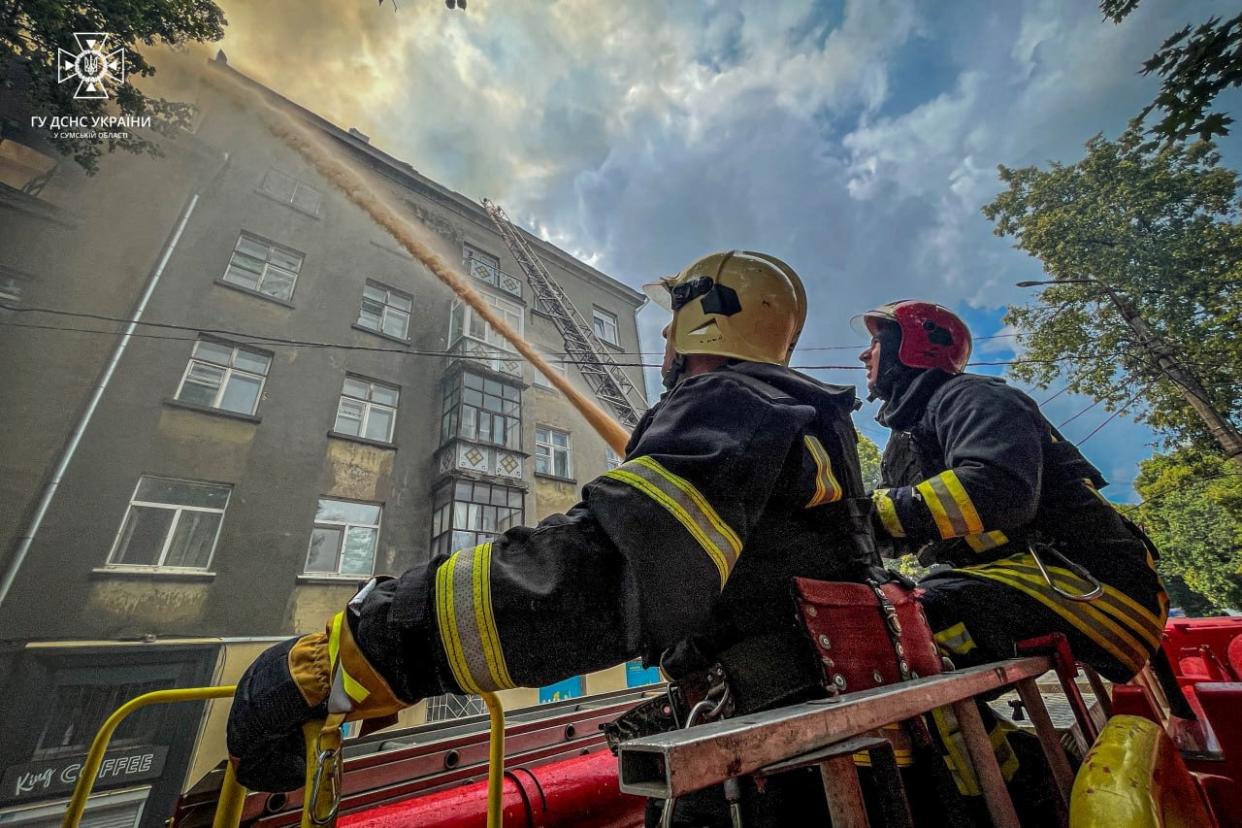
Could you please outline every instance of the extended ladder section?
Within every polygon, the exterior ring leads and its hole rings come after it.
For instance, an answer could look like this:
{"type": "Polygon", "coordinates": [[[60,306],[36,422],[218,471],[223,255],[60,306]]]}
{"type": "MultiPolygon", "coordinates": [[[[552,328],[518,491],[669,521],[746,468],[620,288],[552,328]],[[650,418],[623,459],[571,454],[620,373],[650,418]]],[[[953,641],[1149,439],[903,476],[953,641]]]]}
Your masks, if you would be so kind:
{"type": "Polygon", "coordinates": [[[564,341],[567,360],[576,365],[596,396],[611,406],[623,424],[631,427],[637,424],[643,404],[635,386],[595,334],[592,328],[557,282],[523,236],[524,231],[514,225],[501,207],[485,197],[482,204],[525,274],[540,308],[551,317],[564,341]]]}

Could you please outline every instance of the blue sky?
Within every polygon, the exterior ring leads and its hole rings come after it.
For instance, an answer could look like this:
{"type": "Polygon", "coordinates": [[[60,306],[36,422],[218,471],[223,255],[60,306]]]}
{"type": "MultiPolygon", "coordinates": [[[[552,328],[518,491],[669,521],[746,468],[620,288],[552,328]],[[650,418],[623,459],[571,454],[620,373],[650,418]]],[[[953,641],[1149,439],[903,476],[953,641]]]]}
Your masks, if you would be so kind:
{"type": "MultiPolygon", "coordinates": [[[[399,13],[373,3],[303,0],[296,16],[274,4],[222,0],[231,25],[223,45],[232,63],[334,121],[363,130],[379,146],[468,197],[494,197],[517,220],[629,285],[675,271],[704,252],[737,247],[769,251],[791,262],[808,284],[812,314],[802,344],[807,349],[860,344],[847,323],[853,313],[892,298],[922,296],[962,311],[980,338],[1001,333],[1004,306],[1034,298],[1013,283],[1043,276],[1039,264],[994,235],[979,209],[1000,190],[995,167],[1078,160],[1084,142],[1098,131],[1114,137],[1154,94],[1158,82],[1136,72],[1171,31],[1235,9],[1221,0],[1145,0],[1122,25],[1105,22],[1090,0],[847,0],[840,2],[749,0],[673,3],[661,0],[470,0],[468,12],[449,12],[439,0],[401,0],[399,13]]],[[[1131,500],[1137,462],[1151,453],[1155,436],[1123,415],[1094,435],[1083,449],[1114,484],[1107,492],[1115,500],[1131,500]]],[[[1063,393],[1046,405],[1054,424],[1081,412],[1091,401],[1063,393]]],[[[802,365],[852,363],[855,350],[805,350],[794,361],[802,365]]],[[[1078,441],[1110,415],[1099,405],[1066,425],[1066,436],[1078,441]]],[[[640,316],[645,351],[658,351],[661,314],[651,309],[640,316]]],[[[975,353],[986,360],[1013,357],[1013,339],[982,339],[975,353]]],[[[858,382],[857,371],[815,370],[827,382],[858,382]]],[[[858,420],[870,437],[882,436],[868,406],[858,420]]],[[[1227,162],[1238,166],[1238,141],[1223,146],[1227,162]]],[[[1059,388],[1032,393],[1043,401],[1059,388]]]]}

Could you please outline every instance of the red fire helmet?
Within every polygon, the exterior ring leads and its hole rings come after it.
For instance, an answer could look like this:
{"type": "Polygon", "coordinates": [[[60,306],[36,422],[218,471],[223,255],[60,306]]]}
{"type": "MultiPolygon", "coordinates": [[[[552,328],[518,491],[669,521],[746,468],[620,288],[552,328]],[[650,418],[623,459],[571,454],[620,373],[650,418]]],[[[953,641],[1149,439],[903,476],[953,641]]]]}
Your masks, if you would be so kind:
{"type": "Polygon", "coordinates": [[[917,300],[903,300],[881,305],[857,317],[865,324],[868,333],[875,336],[880,322],[887,321],[898,325],[901,332],[901,342],[897,358],[902,364],[914,368],[937,368],[952,374],[962,373],[972,351],[971,335],[965,323],[955,314],[946,308],[934,303],[917,300]]]}

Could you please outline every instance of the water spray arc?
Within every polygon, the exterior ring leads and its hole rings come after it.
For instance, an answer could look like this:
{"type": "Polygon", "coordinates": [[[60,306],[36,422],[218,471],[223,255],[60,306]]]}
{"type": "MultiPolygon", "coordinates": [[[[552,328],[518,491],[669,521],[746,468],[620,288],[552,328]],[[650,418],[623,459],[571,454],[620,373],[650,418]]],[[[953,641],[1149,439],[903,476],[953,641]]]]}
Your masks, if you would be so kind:
{"type": "Polygon", "coordinates": [[[247,87],[241,80],[222,73],[212,73],[208,81],[246,109],[255,113],[272,133],[298,153],[334,186],[392,236],[394,240],[470,306],[563,394],[614,451],[623,456],[629,435],[625,428],[595,402],[569,383],[568,379],[550,366],[537,350],[511,329],[464,277],[430,247],[416,237],[416,230],[399,208],[383,195],[373,191],[361,176],[310,128],[302,124],[292,115],[271,104],[257,90],[247,87]]]}

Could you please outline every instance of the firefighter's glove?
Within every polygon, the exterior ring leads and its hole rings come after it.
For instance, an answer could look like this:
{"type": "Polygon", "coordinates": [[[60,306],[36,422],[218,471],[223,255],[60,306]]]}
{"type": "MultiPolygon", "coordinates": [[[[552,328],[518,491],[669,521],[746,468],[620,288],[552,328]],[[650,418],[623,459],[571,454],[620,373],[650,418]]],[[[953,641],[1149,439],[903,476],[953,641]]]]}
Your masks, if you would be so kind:
{"type": "Polygon", "coordinates": [[[335,615],[328,623],[327,631],[288,640],[265,651],[247,670],[238,684],[227,726],[227,745],[240,783],[249,789],[276,792],[301,788],[305,780],[305,747],[301,725],[313,719],[367,720],[363,732],[393,724],[396,712],[410,704],[398,698],[356,645],[346,611],[335,615]]]}

